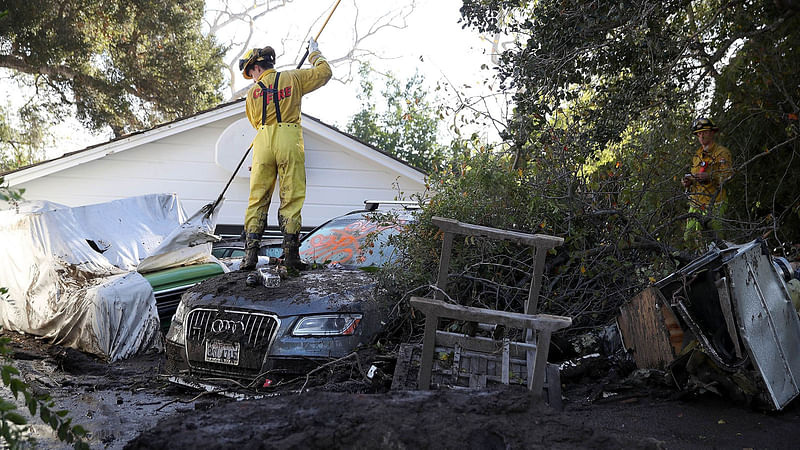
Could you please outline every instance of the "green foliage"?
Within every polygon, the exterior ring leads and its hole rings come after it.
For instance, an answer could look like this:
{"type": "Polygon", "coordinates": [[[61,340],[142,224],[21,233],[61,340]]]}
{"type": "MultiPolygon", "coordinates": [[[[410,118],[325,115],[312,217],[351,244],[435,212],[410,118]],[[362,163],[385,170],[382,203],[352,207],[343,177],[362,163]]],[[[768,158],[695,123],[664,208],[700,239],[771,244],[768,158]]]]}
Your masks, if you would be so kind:
{"type": "MultiPolygon", "coordinates": [[[[723,129],[720,141],[732,150],[737,175],[729,182],[730,215],[721,236],[709,231],[708,237],[745,241],[770,231],[777,244],[787,247],[800,241],[800,199],[795,192],[799,183],[798,120],[800,65],[796,65],[800,35],[799,8],[780,9],[776,2],[648,1],[611,2],[543,0],[538,2],[465,0],[461,11],[466,23],[480,31],[514,35],[518,40],[500,55],[498,71],[503,87],[516,91],[514,116],[502,134],[507,144],[490,151],[464,152],[445,170],[431,174],[430,199],[417,224],[397,243],[404,253],[400,285],[408,292],[435,282],[441,236],[429,219],[435,215],[486,226],[563,236],[566,241],[548,259],[541,311],[572,316],[575,329],[611,322],[623,301],[697,254],[682,251],[687,204],[680,181],[699,145],[689,131],[693,117],[710,114],[723,129]]],[[[455,243],[448,294],[461,303],[478,302],[491,307],[521,311],[531,259],[524,248],[470,240],[455,243]]],[[[456,148],[470,148],[470,142],[457,144],[456,148]]]]}
{"type": "Polygon", "coordinates": [[[796,193],[800,182],[800,125],[798,121],[800,92],[800,65],[796,64],[800,57],[800,15],[795,13],[766,34],[758,34],[744,43],[736,55],[720,72],[711,108],[728,126],[723,130],[725,141],[734,153],[734,158],[737,162],[737,182],[732,184],[729,193],[733,212],[731,219],[742,225],[747,235],[769,235],[771,240],[788,252],[792,245],[800,242],[800,199],[796,193]]]}
{"type": "MultiPolygon", "coordinates": [[[[800,242],[800,166],[799,130],[800,80],[800,9],[795,2],[631,1],[616,2],[576,1],[464,0],[461,11],[467,25],[482,31],[516,37],[501,55],[498,71],[503,88],[514,90],[514,114],[502,134],[505,144],[489,151],[463,151],[446,169],[433,173],[429,181],[430,201],[415,224],[395,242],[404,258],[394,278],[398,292],[429,295],[437,274],[442,236],[429,218],[441,216],[481,225],[564,237],[564,244],[547,258],[540,311],[573,317],[571,332],[613,321],[622,302],[691,259],[702,249],[688,247],[683,238],[688,202],[680,182],[700,144],[690,133],[690,123],[698,116],[711,116],[723,130],[718,141],[732,150],[736,175],[727,183],[729,206],[721,235],[708,229],[707,240],[723,238],[739,243],[767,234],[777,247],[788,249],[800,242]]],[[[521,311],[527,292],[531,259],[530,250],[473,239],[455,240],[447,293],[459,303],[479,303],[494,308],[521,311]]],[[[457,149],[476,148],[473,142],[454,144],[457,149]]]]}
{"type": "Polygon", "coordinates": [[[642,227],[651,240],[679,245],[680,226],[673,226],[687,206],[678,181],[688,168],[692,152],[699,146],[688,133],[692,118],[708,114],[722,127],[721,143],[731,149],[738,174],[728,183],[730,206],[723,237],[741,242],[769,232],[779,245],[800,241],[798,197],[792,192],[798,183],[798,118],[800,65],[795,64],[800,33],[798,7],[782,2],[690,2],[683,0],[664,2],[645,0],[617,2],[563,1],[548,0],[536,2],[465,0],[462,13],[466,22],[481,31],[503,32],[518,36],[518,42],[501,55],[498,71],[505,86],[516,90],[516,112],[504,135],[521,166],[544,156],[543,164],[551,164],[548,148],[565,148],[577,174],[591,174],[585,193],[593,205],[602,197],[607,205],[628,201],[638,206],[625,217],[627,221],[653,217],[650,227],[642,227]]]}
{"type": "Polygon", "coordinates": [[[0,176],[0,200],[8,202],[12,202],[21,200],[25,189],[17,190],[8,188],[5,184],[4,178],[0,176]]]}
{"type": "MultiPolygon", "coordinates": [[[[563,148],[545,150],[540,160],[528,162],[524,168],[514,169],[514,158],[500,149],[486,149],[469,142],[461,144],[462,148],[473,148],[458,156],[449,168],[433,174],[429,181],[429,201],[422,210],[418,220],[393,242],[400,250],[402,271],[395,271],[391,281],[399,284],[394,289],[404,292],[436,282],[442,235],[430,219],[434,216],[452,218],[463,222],[529,233],[540,233],[565,237],[565,243],[548,257],[542,294],[548,301],[540,303],[540,311],[571,316],[575,322],[573,329],[607,323],[615,317],[621,303],[654,279],[670,272],[675,266],[671,260],[648,266],[642,263],[652,250],[675,251],[657,242],[644,240],[641,223],[628,219],[632,207],[611,192],[609,185],[616,182],[616,177],[597,173],[587,182],[571,175],[579,165],[564,156],[563,148]],[[585,194],[590,183],[596,183],[595,197],[585,194]],[[604,189],[609,189],[609,195],[602,195],[604,189]]],[[[530,247],[489,240],[460,237],[454,241],[448,296],[461,303],[474,304],[501,310],[521,311],[528,295],[533,258],[530,247]]],[[[656,221],[656,217],[643,217],[638,220],[656,221]]]]}
{"type": "Polygon", "coordinates": [[[0,106],[0,171],[6,171],[34,163],[42,159],[45,148],[48,143],[47,130],[48,125],[36,109],[30,105],[26,105],[14,113],[0,106]],[[15,123],[20,125],[14,127],[15,123]]]}
{"type": "Polygon", "coordinates": [[[428,99],[428,94],[423,87],[424,79],[421,75],[415,75],[404,83],[389,74],[382,95],[384,102],[379,110],[374,94],[374,86],[369,76],[371,70],[368,65],[363,65],[360,70],[362,91],[359,97],[362,101],[362,109],[352,117],[347,126],[347,132],[359,139],[393,155],[418,168],[429,171],[445,158],[445,148],[437,143],[437,136],[439,121],[436,109],[428,99]]]}
{"type": "MultiPolygon", "coordinates": [[[[63,410],[54,410],[55,404],[49,396],[32,394],[28,385],[17,377],[21,374],[12,365],[0,365],[0,377],[3,383],[12,393],[15,399],[19,399],[21,394],[25,405],[32,416],[38,413],[41,420],[54,430],[61,441],[72,444],[77,449],[87,449],[90,447],[82,440],[87,436],[87,432],[81,425],[71,425],[72,418],[67,417],[69,411],[63,410]]],[[[17,448],[27,439],[25,435],[27,423],[27,419],[16,411],[17,407],[14,403],[4,400],[0,400],[0,438],[10,448],[17,448]]],[[[0,339],[0,353],[4,357],[8,358],[12,351],[7,347],[11,340],[3,335],[0,339]]],[[[0,294],[5,295],[5,289],[0,289],[0,294]]]]}
{"type": "MultiPolygon", "coordinates": [[[[0,20],[0,66],[12,70],[15,81],[22,85],[21,94],[31,93],[27,103],[31,116],[42,118],[44,131],[48,124],[58,123],[63,116],[76,114],[81,121],[94,130],[109,127],[118,135],[138,130],[211,107],[219,102],[222,82],[222,48],[199,32],[205,4],[200,0],[127,2],[119,1],[85,1],[67,0],[56,3],[41,0],[15,1],[7,2],[9,13],[0,20]]],[[[6,118],[4,126],[12,126],[6,118]]]]}

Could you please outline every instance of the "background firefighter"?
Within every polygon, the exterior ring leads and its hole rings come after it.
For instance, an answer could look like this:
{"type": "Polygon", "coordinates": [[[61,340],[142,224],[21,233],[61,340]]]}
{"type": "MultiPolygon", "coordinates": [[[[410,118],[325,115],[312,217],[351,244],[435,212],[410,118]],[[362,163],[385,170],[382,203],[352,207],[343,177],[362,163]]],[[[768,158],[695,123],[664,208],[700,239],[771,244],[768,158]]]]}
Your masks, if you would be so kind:
{"type": "Polygon", "coordinates": [[[267,214],[277,178],[279,182],[280,206],[278,212],[278,221],[283,237],[284,264],[298,270],[302,265],[299,256],[299,233],[301,226],[301,209],[304,202],[306,190],[304,146],[300,121],[302,96],[326,84],[332,75],[330,67],[318,49],[317,41],[310,39],[308,60],[313,68],[278,72],[274,69],[276,52],[270,47],[249,50],[240,61],[240,68],[244,77],[255,81],[246,96],[246,111],[248,119],[257,132],[253,145],[253,157],[250,181],[250,195],[245,217],[246,253],[241,269],[253,270],[256,266],[261,237],[267,222],[267,214]]]}
{"type": "MultiPolygon", "coordinates": [[[[684,188],[688,189],[689,205],[689,213],[710,217],[709,228],[717,232],[721,231],[721,224],[713,216],[721,216],[725,212],[727,205],[727,198],[723,183],[733,175],[731,165],[732,159],[730,151],[725,147],[715,142],[719,128],[709,118],[699,118],[693,123],[692,132],[696,136],[701,146],[695,153],[692,159],[691,173],[685,175],[682,181],[684,188]]],[[[701,248],[703,224],[701,219],[694,216],[688,219],[684,236],[686,243],[695,248],[701,248]]]]}

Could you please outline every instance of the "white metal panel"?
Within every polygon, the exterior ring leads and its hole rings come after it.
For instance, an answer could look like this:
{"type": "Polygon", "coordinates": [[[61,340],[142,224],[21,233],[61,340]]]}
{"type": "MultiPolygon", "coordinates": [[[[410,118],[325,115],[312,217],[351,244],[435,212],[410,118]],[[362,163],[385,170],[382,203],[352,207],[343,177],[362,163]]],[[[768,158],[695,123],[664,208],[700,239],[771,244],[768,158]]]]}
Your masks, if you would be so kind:
{"type": "Polygon", "coordinates": [[[756,241],[741,247],[730,261],[726,263],[732,279],[733,296],[737,304],[738,318],[743,338],[747,344],[753,362],[765,382],[776,409],[780,410],[800,392],[800,322],[784,287],[768,255],[763,254],[761,243],[756,241]]]}

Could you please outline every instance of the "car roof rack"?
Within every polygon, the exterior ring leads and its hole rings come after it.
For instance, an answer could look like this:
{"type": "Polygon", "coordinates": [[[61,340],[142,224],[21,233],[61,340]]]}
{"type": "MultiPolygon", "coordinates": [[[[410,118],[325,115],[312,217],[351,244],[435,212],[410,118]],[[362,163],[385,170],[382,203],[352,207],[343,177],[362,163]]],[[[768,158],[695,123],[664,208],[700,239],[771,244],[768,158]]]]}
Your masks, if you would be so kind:
{"type": "Polygon", "coordinates": [[[389,200],[387,201],[375,200],[364,200],[365,210],[370,211],[374,211],[378,209],[380,205],[396,205],[401,206],[405,209],[420,209],[419,202],[415,201],[389,200]]]}

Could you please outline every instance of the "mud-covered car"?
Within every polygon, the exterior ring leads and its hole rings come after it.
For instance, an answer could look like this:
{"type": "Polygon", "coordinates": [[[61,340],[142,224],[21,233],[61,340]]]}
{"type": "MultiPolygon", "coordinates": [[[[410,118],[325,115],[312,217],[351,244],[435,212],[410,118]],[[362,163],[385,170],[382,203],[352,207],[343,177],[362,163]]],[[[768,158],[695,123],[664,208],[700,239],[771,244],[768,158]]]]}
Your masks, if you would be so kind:
{"type": "Polygon", "coordinates": [[[166,338],[167,369],[172,375],[219,376],[249,379],[287,373],[302,373],[324,362],[347,355],[360,345],[368,344],[381,328],[381,320],[385,316],[372,268],[380,266],[393,258],[395,249],[385,243],[389,236],[397,232],[409,215],[400,218],[399,224],[380,223],[367,211],[357,211],[333,219],[304,236],[301,242],[300,255],[305,262],[321,267],[304,271],[295,277],[284,277],[276,287],[246,286],[247,272],[233,271],[205,281],[190,289],[183,295],[166,338]]]}

